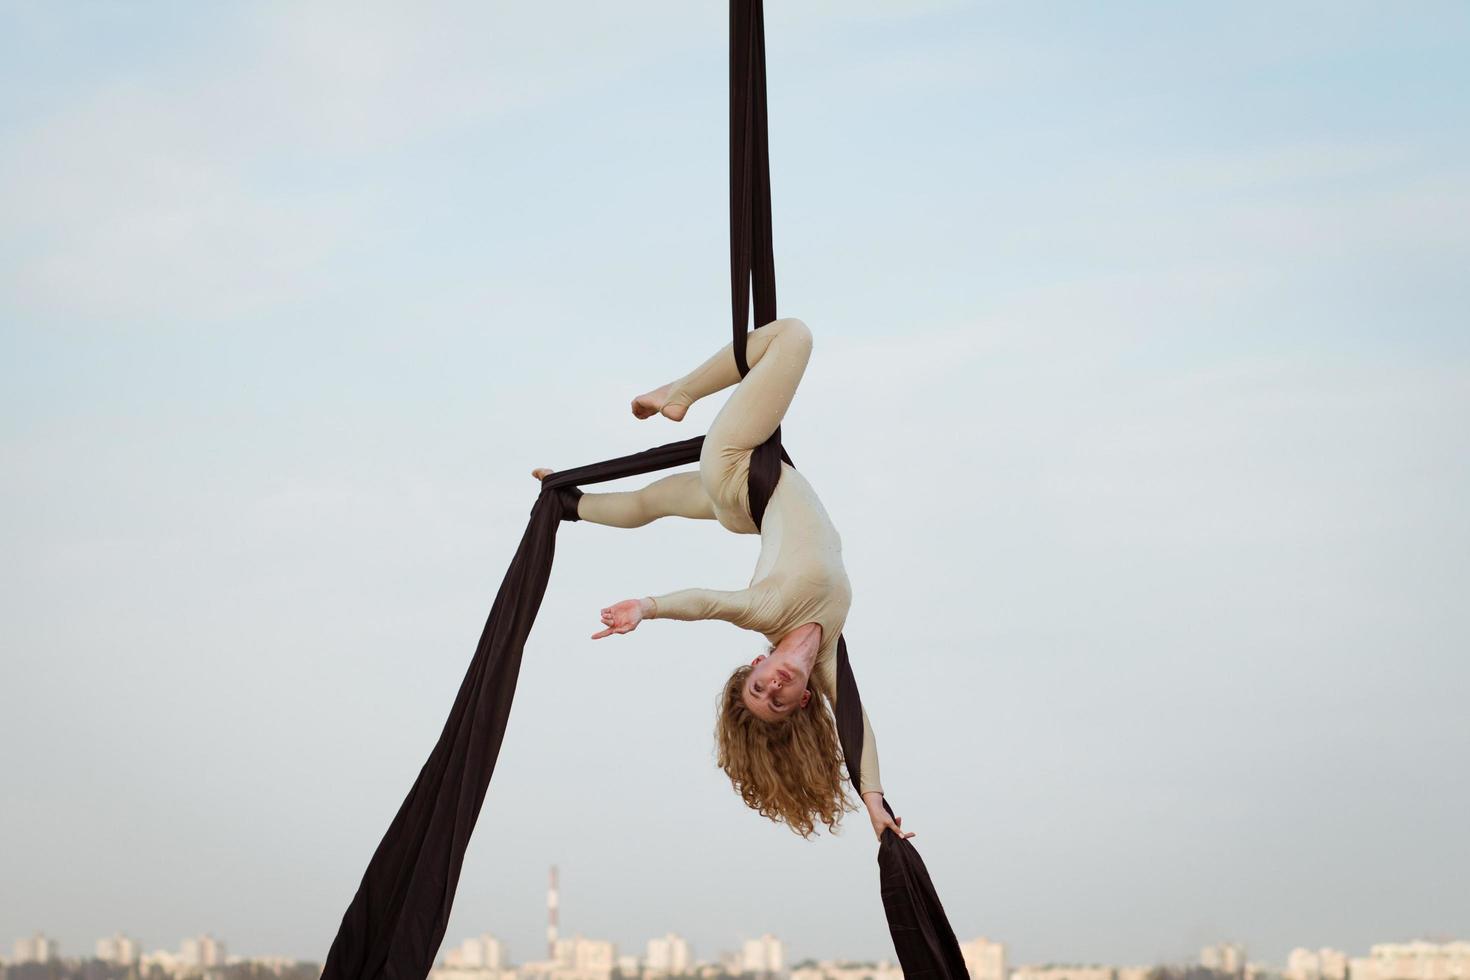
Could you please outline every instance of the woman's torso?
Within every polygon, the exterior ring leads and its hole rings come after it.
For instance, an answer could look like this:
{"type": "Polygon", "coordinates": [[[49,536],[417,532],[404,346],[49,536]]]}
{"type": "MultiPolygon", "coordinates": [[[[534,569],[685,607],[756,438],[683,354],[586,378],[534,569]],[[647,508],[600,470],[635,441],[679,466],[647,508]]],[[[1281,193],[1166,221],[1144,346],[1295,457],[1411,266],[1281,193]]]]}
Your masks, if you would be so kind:
{"type": "Polygon", "coordinates": [[[814,489],[800,472],[785,462],[758,532],[749,516],[747,484],[749,452],[728,471],[732,478],[713,488],[708,486],[717,518],[724,527],[737,533],[760,533],[761,551],[749,587],[761,593],[756,626],[774,644],[796,627],[812,621],[822,626],[822,638],[813,675],[825,682],[835,674],[835,648],[851,604],[851,589],[842,558],[842,540],[814,489]]]}

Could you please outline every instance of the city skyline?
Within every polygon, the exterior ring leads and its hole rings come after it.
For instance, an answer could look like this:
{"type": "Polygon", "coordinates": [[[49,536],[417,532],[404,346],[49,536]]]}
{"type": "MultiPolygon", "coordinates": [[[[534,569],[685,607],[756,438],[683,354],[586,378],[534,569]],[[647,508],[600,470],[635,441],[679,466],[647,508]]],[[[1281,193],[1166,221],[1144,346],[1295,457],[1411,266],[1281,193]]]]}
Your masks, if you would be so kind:
{"type": "MultiPolygon", "coordinates": [[[[1470,941],[1443,938],[1375,943],[1362,955],[1332,948],[1294,947],[1283,964],[1265,963],[1250,957],[1246,945],[1233,941],[1214,942],[1198,950],[1192,962],[1124,965],[1095,962],[1010,964],[1005,942],[978,936],[960,943],[972,980],[1150,980],[1158,970],[1198,967],[1213,975],[1250,980],[1457,980],[1470,974],[1470,941]]],[[[784,940],[767,933],[710,957],[698,957],[684,936],[672,931],[646,940],[643,955],[621,953],[619,944],[579,935],[555,940],[548,960],[511,961],[503,943],[489,933],[444,945],[430,980],[495,980],[523,975],[563,980],[609,980],[612,975],[691,976],[716,967],[731,975],[784,976],[823,967],[861,962],[842,958],[787,957],[784,940]]],[[[92,959],[111,964],[161,968],[172,976],[184,976],[232,964],[255,963],[280,966],[293,960],[276,956],[228,955],[225,942],[209,933],[182,939],[177,954],[161,948],[145,954],[141,941],[121,931],[98,939],[92,956],[66,956],[55,939],[39,931],[15,941],[10,959],[0,955],[0,966],[92,959]]],[[[869,963],[902,977],[897,964],[889,958],[869,963]]]]}

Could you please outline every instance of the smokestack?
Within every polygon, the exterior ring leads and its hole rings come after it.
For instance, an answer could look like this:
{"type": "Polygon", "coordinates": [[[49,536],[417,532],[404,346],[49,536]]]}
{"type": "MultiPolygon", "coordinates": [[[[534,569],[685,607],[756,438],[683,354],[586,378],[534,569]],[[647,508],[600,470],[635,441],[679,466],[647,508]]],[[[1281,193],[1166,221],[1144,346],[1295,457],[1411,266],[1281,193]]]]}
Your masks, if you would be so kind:
{"type": "Polygon", "coordinates": [[[558,887],[558,875],[556,866],[550,866],[549,887],[547,898],[548,923],[547,928],[548,960],[555,963],[557,953],[559,900],[558,887]]]}

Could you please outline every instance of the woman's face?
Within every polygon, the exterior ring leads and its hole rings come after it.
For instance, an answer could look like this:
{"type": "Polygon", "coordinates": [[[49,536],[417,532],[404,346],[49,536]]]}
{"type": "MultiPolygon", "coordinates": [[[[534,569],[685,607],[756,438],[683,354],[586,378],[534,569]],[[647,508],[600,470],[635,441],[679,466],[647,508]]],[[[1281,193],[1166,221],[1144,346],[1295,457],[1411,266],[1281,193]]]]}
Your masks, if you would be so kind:
{"type": "Polygon", "coordinates": [[[746,679],[742,694],[745,705],[756,716],[768,721],[778,721],[790,717],[793,712],[804,708],[812,696],[807,684],[809,671],[801,654],[810,643],[810,638],[794,633],[784,638],[770,653],[757,656],[752,662],[752,669],[746,679]]]}

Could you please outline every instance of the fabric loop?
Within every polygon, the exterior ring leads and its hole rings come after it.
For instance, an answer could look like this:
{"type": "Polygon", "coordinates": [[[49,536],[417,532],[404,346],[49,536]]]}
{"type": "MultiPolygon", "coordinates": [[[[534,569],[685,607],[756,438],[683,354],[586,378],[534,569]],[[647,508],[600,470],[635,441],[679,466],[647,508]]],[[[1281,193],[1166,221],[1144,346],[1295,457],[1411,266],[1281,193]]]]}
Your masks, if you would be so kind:
{"type": "Polygon", "coordinates": [[[583,493],[580,488],[573,486],[557,489],[555,492],[561,505],[560,518],[564,521],[576,521],[580,520],[578,513],[578,505],[583,493]]]}

